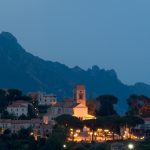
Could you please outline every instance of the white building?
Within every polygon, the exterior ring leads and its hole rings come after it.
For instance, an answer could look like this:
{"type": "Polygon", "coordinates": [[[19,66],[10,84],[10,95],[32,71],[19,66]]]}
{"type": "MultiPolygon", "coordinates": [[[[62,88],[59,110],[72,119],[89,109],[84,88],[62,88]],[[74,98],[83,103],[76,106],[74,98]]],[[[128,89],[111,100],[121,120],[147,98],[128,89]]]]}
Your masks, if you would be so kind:
{"type": "Polygon", "coordinates": [[[33,130],[33,135],[35,139],[38,139],[38,137],[42,137],[45,138],[49,133],[50,135],[52,131],[52,127],[53,127],[51,122],[48,122],[48,124],[46,124],[40,119],[23,120],[18,120],[4,119],[0,119],[0,128],[2,129],[2,133],[1,134],[7,129],[8,129],[13,133],[17,133],[19,130],[24,129],[32,128],[33,130]]]}
{"type": "Polygon", "coordinates": [[[40,93],[42,92],[38,93],[38,104],[41,105],[55,105],[57,102],[57,97],[56,96],[52,94],[50,94],[40,93]]]}
{"type": "Polygon", "coordinates": [[[28,107],[29,103],[25,101],[21,100],[16,100],[18,101],[15,101],[10,105],[7,107],[7,110],[9,114],[13,114],[14,116],[18,117],[22,115],[23,115],[27,116],[28,114],[28,107]]]}
{"type": "Polygon", "coordinates": [[[40,126],[38,125],[42,122],[41,121],[40,119],[24,120],[18,120],[4,119],[0,119],[0,128],[4,130],[8,129],[12,131],[10,132],[17,132],[21,129],[23,128],[26,129],[32,127],[30,128],[34,128],[38,126],[40,126]]]}

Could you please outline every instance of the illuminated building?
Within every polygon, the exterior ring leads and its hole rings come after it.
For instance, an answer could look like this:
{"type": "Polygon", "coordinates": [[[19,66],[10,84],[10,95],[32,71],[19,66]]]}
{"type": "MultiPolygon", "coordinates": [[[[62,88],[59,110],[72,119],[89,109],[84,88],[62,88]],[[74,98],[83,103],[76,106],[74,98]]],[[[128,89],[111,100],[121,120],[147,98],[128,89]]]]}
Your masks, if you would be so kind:
{"type": "Polygon", "coordinates": [[[74,96],[73,100],[69,99],[65,99],[64,101],[58,102],[48,110],[48,112],[45,116],[46,118],[46,115],[49,119],[50,120],[59,116],[65,114],[71,115],[79,118],[83,120],[90,119],[95,119],[95,116],[89,115],[88,112],[88,107],[86,105],[86,93],[85,86],[83,85],[76,85],[74,89],[74,96]]]}

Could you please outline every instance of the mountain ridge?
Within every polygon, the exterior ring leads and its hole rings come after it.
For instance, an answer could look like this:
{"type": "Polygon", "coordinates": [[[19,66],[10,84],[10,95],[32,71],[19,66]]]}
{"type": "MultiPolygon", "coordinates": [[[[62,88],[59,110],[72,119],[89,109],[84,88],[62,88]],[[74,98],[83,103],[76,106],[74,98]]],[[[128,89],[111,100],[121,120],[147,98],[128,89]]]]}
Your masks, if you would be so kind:
{"type": "Polygon", "coordinates": [[[121,110],[126,104],[125,99],[131,94],[143,94],[150,97],[150,85],[143,83],[137,83],[134,85],[127,85],[122,82],[118,79],[117,73],[113,69],[109,70],[101,69],[95,65],[93,67],[86,70],[83,69],[78,66],[71,68],[66,65],[62,64],[58,62],[55,62],[44,60],[27,52],[18,42],[16,38],[9,32],[2,32],[0,35],[0,66],[1,70],[0,77],[0,88],[19,88],[25,92],[36,91],[41,91],[50,92],[56,94],[60,99],[67,96],[71,97],[73,92],[72,91],[74,84],[85,84],[87,88],[88,97],[95,97],[102,94],[112,94],[119,97],[120,100],[118,105],[121,110]]]}

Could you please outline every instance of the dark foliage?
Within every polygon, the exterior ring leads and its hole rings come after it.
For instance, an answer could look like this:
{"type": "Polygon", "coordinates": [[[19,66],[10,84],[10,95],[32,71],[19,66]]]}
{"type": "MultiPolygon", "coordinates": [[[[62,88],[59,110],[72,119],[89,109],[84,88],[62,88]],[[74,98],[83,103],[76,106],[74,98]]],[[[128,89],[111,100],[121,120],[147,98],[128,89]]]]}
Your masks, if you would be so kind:
{"type": "Polygon", "coordinates": [[[114,105],[117,104],[118,100],[118,98],[112,95],[104,95],[100,96],[96,99],[99,104],[99,106],[97,110],[96,111],[96,115],[99,116],[107,116],[116,115],[117,113],[114,108],[114,105]]]}

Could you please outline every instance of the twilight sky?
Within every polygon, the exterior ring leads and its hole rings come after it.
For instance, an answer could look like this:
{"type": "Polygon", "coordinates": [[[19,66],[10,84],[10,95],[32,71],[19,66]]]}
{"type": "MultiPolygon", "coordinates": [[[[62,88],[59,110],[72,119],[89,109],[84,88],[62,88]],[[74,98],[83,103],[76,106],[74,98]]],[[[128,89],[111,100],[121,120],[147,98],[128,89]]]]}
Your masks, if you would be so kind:
{"type": "Polygon", "coordinates": [[[141,81],[150,84],[150,0],[0,0],[0,31],[6,31],[10,32],[16,36],[23,47],[28,51],[47,60],[58,61],[71,67],[78,65],[85,69],[95,64],[101,68],[110,69],[112,68],[116,70],[120,79],[125,83],[130,84],[141,81]]]}

